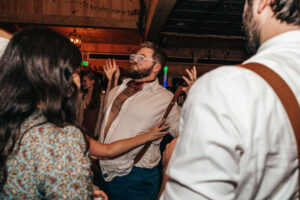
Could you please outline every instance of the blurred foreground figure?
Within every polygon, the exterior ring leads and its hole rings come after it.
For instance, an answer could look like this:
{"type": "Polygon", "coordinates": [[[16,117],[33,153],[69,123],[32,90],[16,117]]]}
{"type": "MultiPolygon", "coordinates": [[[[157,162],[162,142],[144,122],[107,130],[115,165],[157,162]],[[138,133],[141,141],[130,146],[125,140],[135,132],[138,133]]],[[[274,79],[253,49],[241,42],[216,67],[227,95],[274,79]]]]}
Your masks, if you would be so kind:
{"type": "MultiPolygon", "coordinates": [[[[167,174],[170,178],[161,197],[165,200],[176,199],[220,199],[224,200],[233,199],[243,200],[258,199],[299,199],[298,184],[299,162],[297,152],[297,145],[291,125],[286,112],[277,95],[266,81],[250,70],[233,66],[221,67],[206,74],[196,81],[190,91],[181,113],[180,134],[167,170],[167,174]]],[[[245,3],[243,18],[245,32],[248,39],[248,46],[250,51],[255,54],[243,64],[256,62],[262,64],[276,72],[289,86],[300,103],[300,0],[252,0],[245,3]]]]}

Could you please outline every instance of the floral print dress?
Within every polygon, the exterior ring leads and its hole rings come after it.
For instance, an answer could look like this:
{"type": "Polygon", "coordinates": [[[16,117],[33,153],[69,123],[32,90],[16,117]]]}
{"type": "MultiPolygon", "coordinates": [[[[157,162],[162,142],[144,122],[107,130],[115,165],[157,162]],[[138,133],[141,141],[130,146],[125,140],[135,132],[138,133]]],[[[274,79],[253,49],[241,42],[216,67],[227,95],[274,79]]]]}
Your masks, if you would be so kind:
{"type": "Polygon", "coordinates": [[[86,145],[80,130],[73,126],[67,126],[63,128],[58,127],[53,124],[49,123],[40,124],[47,121],[39,110],[26,120],[21,127],[21,134],[29,129],[24,135],[19,147],[19,140],[15,145],[13,153],[8,157],[7,164],[8,173],[7,180],[0,195],[0,199],[92,199],[93,195],[92,188],[92,175],[90,169],[90,161],[85,151],[86,145]]]}

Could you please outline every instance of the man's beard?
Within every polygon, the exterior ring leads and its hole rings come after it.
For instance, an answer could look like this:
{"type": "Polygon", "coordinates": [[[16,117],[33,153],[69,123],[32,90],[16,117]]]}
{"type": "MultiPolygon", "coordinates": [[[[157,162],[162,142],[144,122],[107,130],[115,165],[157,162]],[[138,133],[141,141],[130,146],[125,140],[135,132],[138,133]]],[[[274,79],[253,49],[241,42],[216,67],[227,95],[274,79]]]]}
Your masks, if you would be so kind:
{"type": "Polygon", "coordinates": [[[135,69],[134,70],[133,65],[138,65],[135,63],[134,62],[130,68],[129,72],[127,76],[133,79],[141,79],[150,75],[151,71],[152,73],[153,66],[152,66],[148,69],[135,69]]]}
{"type": "Polygon", "coordinates": [[[258,24],[255,20],[253,16],[252,7],[253,6],[248,4],[247,10],[245,12],[243,16],[243,29],[245,33],[246,39],[246,49],[250,56],[254,55],[257,51],[260,45],[260,37],[258,24]]]}

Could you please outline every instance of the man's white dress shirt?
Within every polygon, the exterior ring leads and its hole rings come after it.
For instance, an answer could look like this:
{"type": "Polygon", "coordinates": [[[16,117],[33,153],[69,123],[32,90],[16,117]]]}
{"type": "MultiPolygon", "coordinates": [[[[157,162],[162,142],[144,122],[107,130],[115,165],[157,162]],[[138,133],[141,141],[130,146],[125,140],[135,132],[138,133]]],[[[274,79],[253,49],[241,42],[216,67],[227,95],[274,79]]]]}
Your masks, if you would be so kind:
{"type": "MultiPolygon", "coordinates": [[[[271,88],[260,76],[249,70],[230,66],[215,69],[198,79],[191,89],[182,110],[180,122],[180,134],[166,173],[172,180],[166,184],[166,187],[161,199],[165,200],[178,199],[198,200],[205,199],[224,200],[235,199],[239,200],[266,199],[279,200],[298,199],[298,167],[297,146],[292,128],[287,115],[279,99],[271,88]]],[[[300,103],[300,31],[291,31],[272,38],[261,45],[256,54],[244,63],[255,62],[264,64],[273,70],[284,79],[300,103]]]]}
{"type": "MultiPolygon", "coordinates": [[[[116,87],[109,93],[107,110],[106,110],[101,129],[100,141],[107,144],[123,139],[130,138],[142,133],[145,133],[155,127],[162,118],[166,110],[168,105],[173,98],[173,94],[160,85],[157,79],[153,82],[144,84],[143,89],[127,99],[124,103],[118,115],[108,130],[106,138],[104,140],[104,129],[106,125],[108,117],[110,113],[113,102],[118,95],[127,87],[126,84],[131,79],[125,79],[121,85],[116,87]]],[[[140,146],[127,153],[115,158],[109,159],[100,159],[100,165],[105,181],[110,181],[117,176],[124,176],[130,172],[134,164],[134,159],[138,152],[144,147],[140,146]]],[[[152,142],[152,143],[147,151],[139,162],[134,166],[145,168],[154,168],[159,162],[161,157],[160,154],[160,145],[161,139],[152,142]]],[[[177,136],[179,131],[179,118],[180,114],[178,106],[176,104],[171,111],[165,122],[166,125],[171,125],[170,132],[171,136],[177,136]]]]}

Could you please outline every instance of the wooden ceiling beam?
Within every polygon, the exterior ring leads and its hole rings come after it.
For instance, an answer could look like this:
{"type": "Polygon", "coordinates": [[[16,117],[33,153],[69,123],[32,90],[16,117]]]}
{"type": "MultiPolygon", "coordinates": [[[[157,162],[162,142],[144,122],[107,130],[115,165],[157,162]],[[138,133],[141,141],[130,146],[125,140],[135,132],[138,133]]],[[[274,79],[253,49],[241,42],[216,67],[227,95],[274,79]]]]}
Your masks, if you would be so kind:
{"type": "Polygon", "coordinates": [[[175,15],[181,14],[179,15],[188,15],[186,14],[195,15],[195,14],[202,15],[200,14],[207,15],[214,15],[229,16],[240,17],[242,16],[242,12],[237,11],[235,12],[216,11],[211,11],[211,12],[204,10],[196,9],[188,8],[190,9],[177,8],[173,10],[175,15]]]}
{"type": "Polygon", "coordinates": [[[126,19],[108,18],[94,17],[76,16],[72,16],[50,15],[42,15],[44,14],[36,15],[18,15],[7,13],[0,12],[0,22],[7,23],[7,22],[14,23],[19,23],[42,24],[52,25],[67,26],[84,27],[107,28],[116,28],[133,29],[137,29],[136,19],[126,19]]]}
{"type": "Polygon", "coordinates": [[[242,20],[238,20],[230,19],[232,20],[227,19],[222,21],[217,21],[214,19],[205,18],[201,19],[189,18],[191,19],[175,18],[171,18],[167,20],[171,23],[169,24],[172,25],[182,22],[180,23],[195,23],[209,25],[227,24],[231,25],[232,24],[236,24],[238,26],[242,26],[242,20]]]}
{"type": "Polygon", "coordinates": [[[164,31],[166,32],[161,32],[161,34],[168,36],[184,37],[199,38],[214,38],[231,39],[245,39],[245,37],[240,35],[230,35],[218,34],[220,35],[214,34],[209,34],[203,33],[199,34],[187,33],[169,32],[164,31]]]}
{"type": "Polygon", "coordinates": [[[222,0],[186,0],[183,2],[192,2],[207,3],[220,3],[220,2],[224,3],[235,4],[239,4],[244,5],[244,1],[238,0],[224,0],[226,1],[222,0]]]}
{"type": "Polygon", "coordinates": [[[157,42],[159,38],[159,34],[162,29],[176,2],[176,0],[151,0],[148,8],[148,12],[146,18],[146,26],[145,39],[149,41],[155,41],[157,42]]]}

